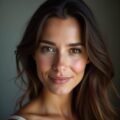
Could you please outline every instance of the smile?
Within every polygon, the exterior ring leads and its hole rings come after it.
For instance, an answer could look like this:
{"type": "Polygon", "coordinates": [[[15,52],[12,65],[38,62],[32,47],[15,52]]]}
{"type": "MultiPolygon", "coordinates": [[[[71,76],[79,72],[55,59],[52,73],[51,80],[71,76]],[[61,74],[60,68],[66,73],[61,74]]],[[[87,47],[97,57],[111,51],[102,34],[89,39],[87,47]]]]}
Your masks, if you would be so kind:
{"type": "Polygon", "coordinates": [[[72,77],[49,77],[52,82],[56,84],[62,84],[66,83],[71,80],[72,77]]]}

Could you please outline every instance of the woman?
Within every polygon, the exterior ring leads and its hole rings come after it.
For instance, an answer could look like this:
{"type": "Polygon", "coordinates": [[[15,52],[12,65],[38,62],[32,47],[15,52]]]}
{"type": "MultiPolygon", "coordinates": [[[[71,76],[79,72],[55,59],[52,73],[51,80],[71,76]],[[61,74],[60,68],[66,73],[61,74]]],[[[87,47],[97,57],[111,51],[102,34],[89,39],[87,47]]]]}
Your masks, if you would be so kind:
{"type": "Polygon", "coordinates": [[[111,62],[102,37],[97,27],[96,22],[92,13],[88,6],[81,0],[48,0],[43,4],[42,4],[32,17],[28,25],[22,40],[18,46],[16,52],[16,56],[18,72],[18,77],[21,77],[26,84],[26,90],[19,103],[21,106],[20,110],[13,116],[10,119],[31,120],[95,120],[115,120],[116,115],[113,109],[108,96],[108,89],[111,83],[113,75],[113,70],[111,62]],[[27,104],[22,106],[23,101],[27,96],[29,100],[27,104]],[[24,75],[27,79],[23,79],[24,75]]]}

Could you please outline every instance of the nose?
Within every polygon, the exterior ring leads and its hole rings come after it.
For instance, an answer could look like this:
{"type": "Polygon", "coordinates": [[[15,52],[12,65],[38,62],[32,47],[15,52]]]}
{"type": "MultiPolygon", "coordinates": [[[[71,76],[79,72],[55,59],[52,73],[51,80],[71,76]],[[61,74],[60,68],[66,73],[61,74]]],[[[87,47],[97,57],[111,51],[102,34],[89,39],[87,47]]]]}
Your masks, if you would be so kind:
{"type": "Polygon", "coordinates": [[[53,61],[53,69],[56,71],[64,71],[66,68],[68,64],[67,57],[67,55],[66,54],[61,52],[62,53],[58,52],[55,57],[53,61]]]}

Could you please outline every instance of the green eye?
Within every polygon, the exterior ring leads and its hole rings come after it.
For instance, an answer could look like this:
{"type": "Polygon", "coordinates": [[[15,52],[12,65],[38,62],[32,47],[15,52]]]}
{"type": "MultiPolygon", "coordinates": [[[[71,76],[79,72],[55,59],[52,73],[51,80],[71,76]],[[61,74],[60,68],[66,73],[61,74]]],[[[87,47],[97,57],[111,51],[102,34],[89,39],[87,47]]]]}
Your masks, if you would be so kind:
{"type": "Polygon", "coordinates": [[[83,51],[79,48],[71,48],[70,53],[73,54],[79,54],[83,51]]]}
{"type": "Polygon", "coordinates": [[[43,46],[40,48],[40,52],[43,53],[55,53],[56,52],[55,48],[47,46],[43,46]]]}

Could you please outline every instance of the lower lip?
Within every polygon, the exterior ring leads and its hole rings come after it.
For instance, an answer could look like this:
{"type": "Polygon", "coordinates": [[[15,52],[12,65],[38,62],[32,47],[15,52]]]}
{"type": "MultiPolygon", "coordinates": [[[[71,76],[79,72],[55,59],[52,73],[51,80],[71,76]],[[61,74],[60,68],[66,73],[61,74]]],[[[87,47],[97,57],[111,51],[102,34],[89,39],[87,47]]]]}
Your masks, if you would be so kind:
{"type": "Polygon", "coordinates": [[[69,82],[71,78],[62,79],[58,79],[50,78],[50,80],[56,84],[63,84],[68,82],[68,80],[69,82]]]}

